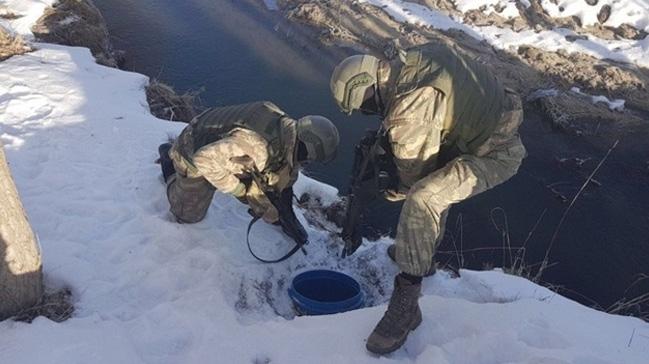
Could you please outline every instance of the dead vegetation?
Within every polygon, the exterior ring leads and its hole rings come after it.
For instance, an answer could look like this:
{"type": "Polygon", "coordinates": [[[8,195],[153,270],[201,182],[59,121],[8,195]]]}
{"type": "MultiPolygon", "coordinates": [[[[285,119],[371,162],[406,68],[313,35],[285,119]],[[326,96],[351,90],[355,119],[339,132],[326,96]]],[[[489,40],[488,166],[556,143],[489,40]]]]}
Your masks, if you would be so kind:
{"type": "Polygon", "coordinates": [[[32,28],[34,35],[42,41],[65,45],[87,47],[95,57],[98,63],[116,68],[120,62],[120,57],[113,52],[105,22],[100,12],[90,0],[61,0],[52,7],[48,8],[32,28]]]}
{"type": "Polygon", "coordinates": [[[639,293],[634,295],[629,293],[631,289],[643,283],[649,283],[649,275],[645,274],[640,274],[636,280],[624,291],[624,296],[606,309],[607,313],[637,317],[649,323],[649,292],[639,293]]]}
{"type": "Polygon", "coordinates": [[[5,27],[0,26],[0,61],[7,59],[15,55],[23,54],[31,51],[31,47],[19,36],[14,35],[4,28],[5,27]]]}
{"type": "Polygon", "coordinates": [[[13,20],[17,19],[21,17],[20,15],[16,14],[9,10],[7,8],[0,5],[0,19],[13,20]]]}
{"type": "Polygon", "coordinates": [[[62,289],[54,292],[45,293],[43,297],[39,303],[16,314],[12,319],[18,321],[30,323],[36,318],[40,316],[43,316],[55,322],[62,322],[70,318],[74,311],[74,307],[72,303],[72,295],[69,289],[62,289]]]}
{"type": "Polygon", "coordinates": [[[201,91],[191,91],[180,95],[176,93],[172,87],[153,78],[146,88],[146,94],[151,113],[158,118],[171,121],[178,121],[189,122],[199,113],[201,106],[199,95],[201,91]]]}

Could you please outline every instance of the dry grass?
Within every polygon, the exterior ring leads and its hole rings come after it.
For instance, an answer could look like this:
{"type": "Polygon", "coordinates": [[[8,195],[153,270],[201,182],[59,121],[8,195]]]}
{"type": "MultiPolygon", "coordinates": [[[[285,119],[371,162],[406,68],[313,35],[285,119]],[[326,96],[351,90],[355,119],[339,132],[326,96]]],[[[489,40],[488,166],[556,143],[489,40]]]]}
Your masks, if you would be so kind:
{"type": "Polygon", "coordinates": [[[45,293],[40,302],[32,307],[23,310],[17,314],[12,318],[13,320],[31,323],[36,317],[43,316],[55,322],[62,322],[70,318],[74,311],[74,307],[71,301],[71,292],[67,289],[63,289],[52,293],[45,293]]]}
{"type": "Polygon", "coordinates": [[[593,179],[595,175],[605,162],[613,150],[617,147],[619,140],[616,140],[586,180],[572,200],[564,212],[556,228],[550,241],[544,258],[534,278],[534,281],[539,281],[544,272],[548,267],[549,255],[560,230],[568,214],[586,187],[593,179]]]}
{"type": "Polygon", "coordinates": [[[172,87],[155,79],[152,79],[146,89],[147,100],[149,104],[150,110],[153,115],[161,119],[172,121],[180,121],[189,122],[197,115],[201,106],[200,100],[198,96],[202,90],[196,91],[191,91],[181,95],[177,94],[172,87]]]}
{"type": "Polygon", "coordinates": [[[16,36],[12,34],[7,30],[4,27],[0,26],[0,61],[3,61],[15,55],[23,54],[31,51],[31,48],[20,36],[16,36]]]}
{"type": "Polygon", "coordinates": [[[624,296],[606,309],[606,312],[613,314],[632,316],[637,317],[649,323],[649,292],[640,293],[635,296],[629,297],[628,292],[634,287],[644,282],[649,282],[649,275],[645,274],[640,274],[638,279],[629,286],[624,292],[624,296]]]}
{"type": "Polygon", "coordinates": [[[20,18],[21,16],[14,13],[10,11],[0,8],[0,18],[8,20],[14,20],[20,18]]]}

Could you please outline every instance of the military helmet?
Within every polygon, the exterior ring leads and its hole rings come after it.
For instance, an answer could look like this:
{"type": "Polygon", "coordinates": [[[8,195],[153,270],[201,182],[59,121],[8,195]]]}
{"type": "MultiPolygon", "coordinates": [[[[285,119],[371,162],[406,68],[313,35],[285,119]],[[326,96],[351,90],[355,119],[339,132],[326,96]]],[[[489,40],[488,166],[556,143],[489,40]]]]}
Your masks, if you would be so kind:
{"type": "Polygon", "coordinates": [[[377,75],[379,64],[379,59],[370,55],[355,55],[347,58],[340,63],[334,70],[330,82],[331,91],[336,102],[344,113],[351,114],[353,110],[359,109],[363,101],[366,90],[377,83],[377,75]]]}
{"type": "Polygon", "coordinates": [[[297,120],[297,139],[303,143],[307,150],[307,159],[325,163],[334,159],[336,155],[339,142],[339,134],[337,129],[333,123],[328,119],[322,116],[316,115],[308,115],[297,120]]]}

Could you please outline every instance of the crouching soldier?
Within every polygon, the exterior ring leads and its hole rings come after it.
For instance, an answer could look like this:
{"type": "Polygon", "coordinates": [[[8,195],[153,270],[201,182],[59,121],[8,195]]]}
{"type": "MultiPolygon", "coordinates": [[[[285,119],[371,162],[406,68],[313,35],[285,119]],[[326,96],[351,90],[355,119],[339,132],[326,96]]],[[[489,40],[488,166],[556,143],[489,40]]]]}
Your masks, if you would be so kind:
{"type": "Polygon", "coordinates": [[[517,131],[523,117],[520,98],[511,90],[506,88],[495,78],[492,70],[462,54],[450,45],[431,43],[408,49],[397,61],[383,61],[369,55],[355,55],[344,60],[335,68],[330,84],[333,95],[340,108],[348,114],[357,109],[367,114],[377,114],[383,117],[382,127],[389,150],[387,154],[397,167],[397,187],[384,194],[390,200],[405,200],[400,216],[394,245],[387,252],[400,268],[401,273],[395,277],[394,288],[387,311],[367,340],[366,346],[369,351],[379,354],[392,352],[403,345],[409,333],[423,321],[418,301],[421,290],[422,277],[434,273],[434,256],[437,245],[443,236],[445,222],[450,206],[502,183],[514,175],[526,154],[517,131]]]}
{"type": "Polygon", "coordinates": [[[264,193],[267,188],[279,193],[290,190],[297,178],[300,165],[311,161],[328,162],[335,157],[339,140],[338,131],[331,121],[321,116],[306,116],[297,120],[291,118],[271,102],[254,102],[246,104],[208,109],[190,122],[173,144],[167,143],[161,145],[159,149],[163,176],[167,184],[167,195],[172,213],[180,223],[196,223],[204,218],[216,190],[230,194],[249,205],[251,213],[269,223],[277,223],[279,219],[278,212],[264,193]],[[262,186],[251,176],[252,172],[261,177],[262,186]]]}

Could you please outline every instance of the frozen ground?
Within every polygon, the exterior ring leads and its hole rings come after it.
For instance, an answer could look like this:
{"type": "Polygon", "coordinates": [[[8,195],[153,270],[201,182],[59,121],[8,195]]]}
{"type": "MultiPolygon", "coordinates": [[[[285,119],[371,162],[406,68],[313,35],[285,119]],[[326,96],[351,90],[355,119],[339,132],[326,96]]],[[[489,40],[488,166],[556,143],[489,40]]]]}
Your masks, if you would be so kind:
{"type": "MultiPolygon", "coordinates": [[[[457,19],[439,11],[433,10],[425,6],[402,0],[357,0],[361,3],[368,3],[382,8],[398,21],[427,26],[444,30],[451,29],[459,29],[478,39],[486,41],[493,46],[500,49],[515,49],[521,45],[531,45],[549,51],[563,50],[569,52],[577,52],[587,54],[600,59],[610,59],[621,62],[632,63],[649,68],[649,37],[639,40],[606,40],[590,36],[585,39],[570,41],[566,38],[579,36],[574,31],[563,28],[556,28],[550,31],[523,30],[519,32],[494,26],[472,26],[464,23],[462,19],[457,19]]],[[[624,22],[633,25],[638,29],[647,30],[649,26],[649,0],[621,0],[613,2],[611,16],[604,25],[617,26],[624,22]]],[[[596,7],[590,6],[583,0],[560,1],[565,10],[561,13],[565,16],[578,16],[585,25],[590,25],[603,3],[610,3],[611,1],[601,3],[596,7]]],[[[456,1],[459,10],[466,11],[484,6],[493,11],[493,5],[502,3],[504,9],[501,15],[507,18],[518,16],[518,10],[511,1],[479,0],[481,1],[456,1]]],[[[551,14],[559,13],[558,6],[549,1],[543,1],[544,8],[551,14]]]]}
{"type": "Polygon", "coordinates": [[[32,25],[36,22],[46,8],[56,2],[56,0],[0,0],[0,25],[13,29],[14,32],[28,38],[32,38],[33,36],[31,30],[32,25]],[[2,14],[12,14],[19,17],[15,19],[3,19],[2,14]]]}
{"type": "MultiPolygon", "coordinates": [[[[71,319],[58,325],[42,317],[29,324],[7,321],[0,323],[0,356],[5,363],[366,363],[379,361],[364,350],[364,340],[382,314],[396,269],[384,254],[389,239],[366,245],[350,259],[339,261],[340,245],[328,232],[308,227],[311,238],[307,257],[299,254],[282,264],[266,265],[256,262],[247,251],[244,241],[248,216],[243,207],[230,197],[217,194],[205,221],[190,226],[172,223],[156,159],[157,145],[182,129],[183,124],[163,122],[149,115],[143,89],[148,80],[144,76],[96,65],[87,49],[38,44],[40,50],[0,63],[0,132],[14,176],[31,221],[42,246],[47,286],[71,288],[77,310],[71,319]],[[362,282],[374,307],[327,317],[295,317],[285,292],[290,278],[301,270],[326,267],[347,272],[362,282]]],[[[649,356],[649,325],[637,319],[605,314],[585,307],[529,282],[497,271],[485,272],[462,271],[462,278],[455,279],[443,272],[426,281],[421,304],[425,322],[411,335],[405,347],[380,361],[389,363],[468,363],[591,364],[646,363],[649,356]]],[[[269,256],[289,246],[275,228],[258,223],[252,236],[257,252],[269,256]]],[[[327,203],[334,199],[335,190],[302,176],[296,190],[316,193],[327,203]]]]}

